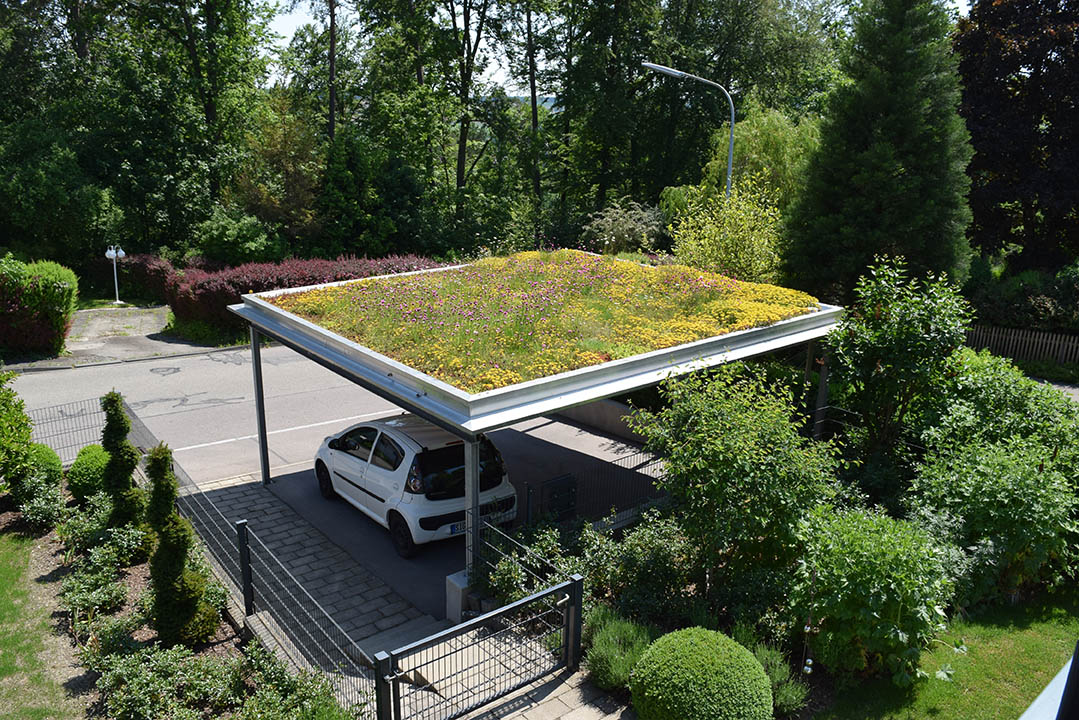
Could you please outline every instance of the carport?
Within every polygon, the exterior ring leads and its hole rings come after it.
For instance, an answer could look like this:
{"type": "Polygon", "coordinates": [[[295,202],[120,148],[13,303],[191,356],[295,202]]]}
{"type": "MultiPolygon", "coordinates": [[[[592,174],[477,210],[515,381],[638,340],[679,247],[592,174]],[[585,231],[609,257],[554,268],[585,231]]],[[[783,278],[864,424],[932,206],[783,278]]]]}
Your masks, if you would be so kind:
{"type": "MultiPolygon", "coordinates": [[[[344,282],[244,295],[242,304],[230,306],[230,310],[249,323],[262,483],[270,483],[269,448],[267,438],[260,344],[263,337],[272,339],[371,392],[459,436],[465,443],[466,566],[470,575],[478,560],[481,519],[479,508],[479,435],[525,420],[654,385],[667,378],[812,342],[827,334],[841,318],[842,308],[823,304],[817,310],[761,327],[743,330],[478,393],[467,392],[352,341],[268,302],[268,298],[354,282],[344,282]]],[[[459,265],[408,274],[439,273],[463,267],[459,265]]]]}

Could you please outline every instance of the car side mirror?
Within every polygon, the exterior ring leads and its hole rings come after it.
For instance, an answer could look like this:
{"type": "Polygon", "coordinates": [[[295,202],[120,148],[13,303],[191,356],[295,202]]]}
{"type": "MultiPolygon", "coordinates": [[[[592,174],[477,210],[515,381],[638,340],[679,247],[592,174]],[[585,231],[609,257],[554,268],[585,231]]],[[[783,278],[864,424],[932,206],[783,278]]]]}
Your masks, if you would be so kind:
{"type": "Polygon", "coordinates": [[[328,443],[328,448],[332,450],[340,450],[340,438],[333,438],[328,443]]]}

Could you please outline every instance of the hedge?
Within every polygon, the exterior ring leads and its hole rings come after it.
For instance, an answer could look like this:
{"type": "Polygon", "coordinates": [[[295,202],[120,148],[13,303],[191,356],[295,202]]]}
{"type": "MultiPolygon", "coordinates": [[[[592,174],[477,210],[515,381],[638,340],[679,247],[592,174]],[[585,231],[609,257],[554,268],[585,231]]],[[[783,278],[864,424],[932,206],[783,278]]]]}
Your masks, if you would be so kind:
{"type": "Polygon", "coordinates": [[[5,319],[0,325],[0,349],[8,351],[37,351],[58,354],[63,350],[65,338],[70,329],[77,303],[78,281],[73,271],[54,262],[44,261],[25,264],[8,255],[0,259],[0,315],[5,319]]]}
{"type": "Polygon", "coordinates": [[[281,288],[298,287],[380,275],[400,273],[439,267],[441,263],[414,255],[373,259],[350,257],[341,257],[335,260],[319,259],[300,260],[292,259],[277,263],[250,263],[217,271],[190,269],[174,274],[167,291],[168,302],[174,315],[178,320],[204,322],[221,329],[239,329],[242,325],[241,321],[228,311],[227,306],[241,302],[241,295],[281,288]]]}

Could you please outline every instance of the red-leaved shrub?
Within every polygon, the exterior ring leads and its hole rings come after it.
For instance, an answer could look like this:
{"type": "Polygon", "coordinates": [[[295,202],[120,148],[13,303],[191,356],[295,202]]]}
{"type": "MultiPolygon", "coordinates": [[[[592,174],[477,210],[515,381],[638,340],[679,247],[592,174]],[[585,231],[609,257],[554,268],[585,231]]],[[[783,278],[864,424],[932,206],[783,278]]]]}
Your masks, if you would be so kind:
{"type": "Polygon", "coordinates": [[[290,288],[374,276],[400,273],[439,267],[442,263],[415,255],[372,258],[341,257],[335,260],[317,259],[292,259],[277,263],[250,263],[214,272],[192,269],[175,273],[168,287],[168,302],[177,320],[206,322],[220,329],[240,329],[244,323],[226,309],[228,305],[241,302],[241,295],[283,288],[290,288]]]}

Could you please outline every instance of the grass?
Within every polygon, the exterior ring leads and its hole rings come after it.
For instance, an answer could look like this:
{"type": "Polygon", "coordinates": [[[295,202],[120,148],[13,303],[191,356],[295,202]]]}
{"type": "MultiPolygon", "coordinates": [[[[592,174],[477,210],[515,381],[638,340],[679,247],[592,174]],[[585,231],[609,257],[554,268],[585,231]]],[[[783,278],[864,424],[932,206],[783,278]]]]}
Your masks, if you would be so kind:
{"type": "Polygon", "coordinates": [[[8,533],[0,533],[0,647],[0,716],[14,720],[30,720],[65,717],[69,714],[63,688],[46,676],[40,655],[44,647],[43,638],[50,630],[48,623],[48,608],[33,607],[29,602],[28,577],[29,556],[32,540],[8,533]]]}
{"type": "Polygon", "coordinates": [[[223,330],[209,323],[196,320],[178,320],[170,310],[167,314],[167,322],[162,334],[170,335],[200,345],[219,347],[230,347],[248,344],[249,340],[247,333],[241,330],[223,330]]]}
{"type": "Polygon", "coordinates": [[[1068,384],[1079,384],[1079,363],[1057,363],[1053,361],[1016,361],[1014,363],[1028,375],[1039,379],[1068,384]]]}
{"type": "Polygon", "coordinates": [[[122,298],[122,304],[118,305],[115,302],[115,295],[90,297],[80,294],[77,300],[77,310],[109,308],[139,307],[141,308],[156,307],[162,304],[159,302],[136,298],[122,298]]]}
{"type": "Polygon", "coordinates": [[[550,253],[532,252],[481,260],[459,269],[401,277],[360,280],[343,285],[277,296],[271,302],[332,331],[469,392],[480,392],[731,332],[770,324],[814,310],[818,302],[806,294],[773,286],[747,283],[680,265],[649,267],[569,250],[550,253]]]}
{"type": "Polygon", "coordinates": [[[968,653],[962,656],[942,644],[923,654],[921,666],[931,677],[946,664],[955,671],[951,682],[930,679],[905,692],[885,680],[862,682],[847,690],[838,689],[834,706],[814,716],[814,720],[918,720],[931,718],[935,720],[1014,720],[1024,711],[1063,666],[1074,650],[1079,634],[1079,598],[1073,592],[1047,596],[1024,605],[993,608],[967,620],[955,620],[943,640],[967,645],[968,653]]]}

